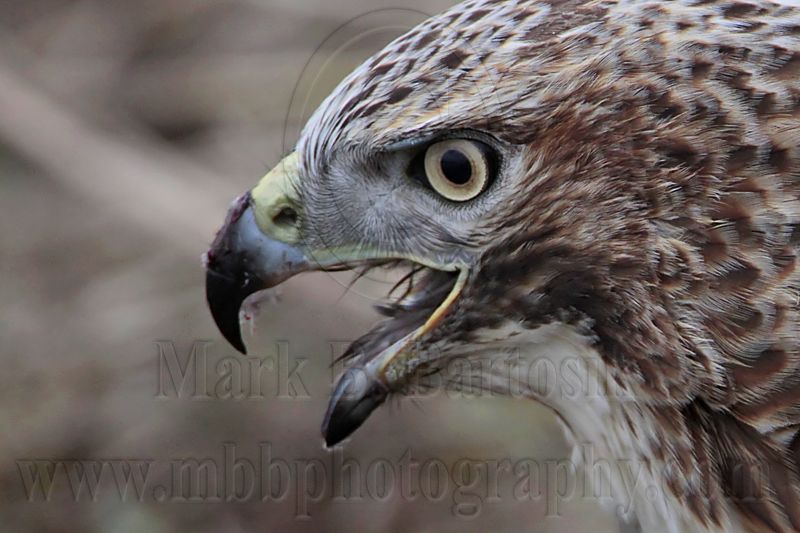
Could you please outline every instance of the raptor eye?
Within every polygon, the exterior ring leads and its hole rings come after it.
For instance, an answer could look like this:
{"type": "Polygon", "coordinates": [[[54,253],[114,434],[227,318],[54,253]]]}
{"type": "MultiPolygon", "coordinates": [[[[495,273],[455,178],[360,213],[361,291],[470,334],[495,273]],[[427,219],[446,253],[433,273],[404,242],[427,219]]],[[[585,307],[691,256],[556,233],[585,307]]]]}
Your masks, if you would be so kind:
{"type": "Polygon", "coordinates": [[[424,155],[424,170],[427,181],[433,190],[448,200],[459,202],[463,202],[474,198],[484,191],[489,182],[490,174],[490,166],[487,157],[488,147],[476,141],[461,139],[451,139],[434,143],[427,148],[424,155]]]}

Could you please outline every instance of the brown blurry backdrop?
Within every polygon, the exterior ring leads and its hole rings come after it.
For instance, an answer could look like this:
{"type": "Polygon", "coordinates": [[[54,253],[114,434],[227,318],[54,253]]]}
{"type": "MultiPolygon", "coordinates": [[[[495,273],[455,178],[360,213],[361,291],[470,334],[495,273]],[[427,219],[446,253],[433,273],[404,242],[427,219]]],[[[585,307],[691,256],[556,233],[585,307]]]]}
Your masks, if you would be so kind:
{"type": "Polygon", "coordinates": [[[199,0],[1,0],[0,9],[0,425],[0,532],[105,532],[462,531],[617,532],[616,519],[574,488],[575,496],[548,514],[548,495],[565,487],[542,486],[543,496],[530,501],[513,496],[519,478],[507,472],[498,479],[498,502],[486,474],[495,461],[533,459],[543,472],[567,454],[560,431],[547,411],[528,402],[496,398],[469,399],[441,393],[429,398],[397,401],[377,411],[338,454],[359,463],[362,499],[334,498],[335,455],[323,450],[319,427],[333,380],[332,353],[365,331],[375,318],[370,304],[388,288],[384,279],[364,280],[347,292],[347,276],[311,275],[298,277],[261,301],[251,349],[264,362],[259,391],[250,388],[249,363],[221,340],[205,308],[201,257],[232,198],[252,185],[292,145],[305,118],[347,72],[403,30],[453,3],[447,1],[199,0]],[[255,465],[267,442],[273,459],[289,465],[288,492],[282,501],[261,501],[257,493],[243,502],[225,502],[229,493],[220,479],[221,502],[202,496],[185,501],[170,492],[172,463],[194,458],[225,467],[225,445],[255,465]],[[399,476],[404,453],[420,463],[441,460],[449,475],[443,497],[403,497],[399,476]],[[164,366],[173,345],[180,363],[203,340],[208,341],[206,372],[210,398],[192,397],[192,376],[176,397],[164,366]],[[140,502],[133,490],[121,496],[109,470],[114,459],[116,466],[152,463],[140,502]],[[53,472],[53,487],[47,498],[35,491],[30,502],[24,478],[38,468],[53,472]],[[376,463],[396,469],[386,499],[368,487],[376,463]],[[86,487],[76,497],[73,473],[102,468],[94,502],[86,487]],[[454,496],[458,460],[475,460],[477,481],[454,496]],[[310,500],[304,517],[302,493],[321,475],[327,483],[310,500]],[[228,398],[228,385],[245,387],[245,398],[228,398]],[[241,383],[220,378],[244,368],[241,383]],[[302,364],[296,376],[284,374],[302,364]]]}

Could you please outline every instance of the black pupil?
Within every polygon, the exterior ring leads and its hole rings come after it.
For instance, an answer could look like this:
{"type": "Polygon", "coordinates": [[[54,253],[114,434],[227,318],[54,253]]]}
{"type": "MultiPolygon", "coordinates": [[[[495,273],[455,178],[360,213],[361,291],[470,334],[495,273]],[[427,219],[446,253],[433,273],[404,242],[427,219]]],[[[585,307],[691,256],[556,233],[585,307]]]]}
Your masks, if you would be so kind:
{"type": "Polygon", "coordinates": [[[446,179],[454,184],[461,185],[468,183],[472,176],[472,167],[468,159],[461,151],[452,149],[444,152],[441,158],[440,165],[443,174],[446,179]]]}

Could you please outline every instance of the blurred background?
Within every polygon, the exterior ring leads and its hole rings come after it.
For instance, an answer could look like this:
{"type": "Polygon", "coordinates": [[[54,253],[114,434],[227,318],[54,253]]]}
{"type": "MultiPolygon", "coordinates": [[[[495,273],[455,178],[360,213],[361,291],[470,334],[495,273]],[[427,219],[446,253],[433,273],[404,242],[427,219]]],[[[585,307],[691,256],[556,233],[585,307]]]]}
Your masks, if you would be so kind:
{"type": "Polygon", "coordinates": [[[201,258],[233,197],[250,187],[291,148],[306,117],[343,76],[394,37],[454,2],[439,0],[135,0],[1,0],[0,5],[0,381],[0,532],[73,532],[432,531],[618,531],[617,520],[568,481],[552,482],[568,452],[549,412],[527,401],[445,394],[396,402],[379,410],[337,453],[323,450],[319,427],[336,372],[332,358],[377,320],[370,305],[389,288],[385,279],[365,279],[347,291],[348,276],[315,274],[299,277],[257,302],[248,359],[223,343],[205,307],[201,258]],[[259,468],[265,449],[287,487],[268,481],[278,500],[247,493],[246,465],[232,471],[244,477],[226,486],[233,456],[259,468]],[[201,467],[198,493],[175,489],[175,471],[191,476],[191,460],[216,468],[217,480],[201,467]],[[337,461],[357,465],[350,497],[337,492],[337,461]],[[118,478],[147,467],[145,484],[121,489],[118,478]],[[409,460],[418,462],[410,493],[403,490],[400,471],[409,460]],[[463,480],[459,468],[467,458],[473,466],[463,480]],[[524,476],[523,463],[546,475],[524,476]]]}

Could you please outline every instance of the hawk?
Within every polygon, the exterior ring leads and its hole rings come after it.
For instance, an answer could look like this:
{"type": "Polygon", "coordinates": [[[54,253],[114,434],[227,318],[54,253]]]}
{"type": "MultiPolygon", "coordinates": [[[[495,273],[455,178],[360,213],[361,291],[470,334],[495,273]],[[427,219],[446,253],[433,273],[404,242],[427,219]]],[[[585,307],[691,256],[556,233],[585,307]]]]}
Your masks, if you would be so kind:
{"type": "MultiPolygon", "coordinates": [[[[642,464],[647,477],[631,497],[642,531],[800,531],[800,277],[796,262],[800,235],[800,6],[759,0],[591,1],[470,0],[430,19],[397,39],[345,78],[308,121],[293,151],[254,188],[235,201],[206,258],[208,303],[225,338],[244,352],[237,313],[245,297],[301,272],[395,266],[409,270],[406,288],[380,308],[386,318],[352,345],[322,426],[327,445],[334,445],[354,431],[388,396],[451,368],[454,360],[491,363],[479,378],[495,390],[516,392],[553,408],[575,443],[591,443],[599,456],[642,464]],[[586,363],[596,395],[543,394],[512,371],[538,358],[586,363]]],[[[616,495],[625,482],[611,474],[616,495]]]]}

